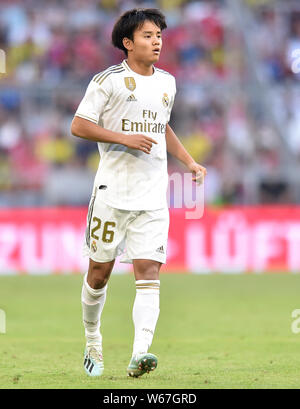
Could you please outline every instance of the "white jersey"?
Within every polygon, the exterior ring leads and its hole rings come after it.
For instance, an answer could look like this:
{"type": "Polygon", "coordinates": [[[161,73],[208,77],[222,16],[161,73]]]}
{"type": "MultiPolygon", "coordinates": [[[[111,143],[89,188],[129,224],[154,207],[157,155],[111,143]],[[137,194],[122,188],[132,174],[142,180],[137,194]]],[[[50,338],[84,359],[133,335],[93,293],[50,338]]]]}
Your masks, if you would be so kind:
{"type": "Polygon", "coordinates": [[[87,88],[86,93],[77,110],[75,115],[90,121],[112,131],[129,135],[134,134],[143,134],[154,139],[158,144],[153,144],[150,154],[115,143],[98,143],[100,161],[94,184],[94,189],[102,185],[101,190],[101,196],[103,201],[112,207],[127,210],[153,210],[162,208],[167,206],[166,194],[168,182],[166,138],[165,139],[166,126],[169,121],[176,91],[175,78],[170,74],[155,67],[152,76],[144,76],[132,71],[125,60],[121,64],[113,66],[94,76],[87,88]]]}

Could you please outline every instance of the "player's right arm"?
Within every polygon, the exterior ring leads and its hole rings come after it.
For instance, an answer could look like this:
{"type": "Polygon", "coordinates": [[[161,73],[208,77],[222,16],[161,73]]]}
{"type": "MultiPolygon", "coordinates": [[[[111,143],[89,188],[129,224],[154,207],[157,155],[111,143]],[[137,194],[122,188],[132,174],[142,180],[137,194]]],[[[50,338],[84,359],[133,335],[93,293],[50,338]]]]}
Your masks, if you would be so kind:
{"type": "Polygon", "coordinates": [[[129,148],[140,150],[148,154],[150,153],[153,143],[157,143],[155,140],[147,136],[140,134],[131,134],[129,135],[121,133],[114,132],[104,128],[86,119],[76,116],[75,116],[72,122],[71,129],[72,134],[75,136],[90,140],[96,142],[101,142],[121,144],[126,146],[129,148]]]}

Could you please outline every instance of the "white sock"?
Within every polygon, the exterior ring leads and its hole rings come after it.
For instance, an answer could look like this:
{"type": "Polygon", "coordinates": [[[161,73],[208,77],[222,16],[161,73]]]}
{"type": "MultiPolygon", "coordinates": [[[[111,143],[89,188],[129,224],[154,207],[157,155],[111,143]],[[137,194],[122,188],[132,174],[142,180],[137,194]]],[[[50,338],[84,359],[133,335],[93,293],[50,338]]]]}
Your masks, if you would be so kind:
{"type": "Polygon", "coordinates": [[[133,348],[133,355],[147,352],[152,342],[154,333],[160,310],[159,309],[159,296],[160,280],[136,280],[136,295],[133,307],[132,315],[135,329],[135,334],[133,348]]]}
{"type": "Polygon", "coordinates": [[[98,344],[102,346],[102,336],[100,332],[100,327],[101,323],[100,320],[102,311],[105,303],[106,297],[107,283],[104,288],[99,289],[95,289],[91,288],[87,282],[87,273],[84,277],[81,296],[83,319],[83,321],[87,343],[94,344],[98,344]]]}

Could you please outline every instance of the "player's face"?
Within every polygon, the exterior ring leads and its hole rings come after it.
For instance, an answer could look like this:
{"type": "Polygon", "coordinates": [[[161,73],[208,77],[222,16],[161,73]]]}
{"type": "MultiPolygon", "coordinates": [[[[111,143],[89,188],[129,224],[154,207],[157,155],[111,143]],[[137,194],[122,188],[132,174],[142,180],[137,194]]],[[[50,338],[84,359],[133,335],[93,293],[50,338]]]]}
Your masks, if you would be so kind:
{"type": "Polygon", "coordinates": [[[151,21],[145,21],[143,25],[134,32],[133,39],[131,43],[131,55],[134,59],[145,62],[147,64],[152,64],[158,61],[160,54],[162,46],[161,29],[151,21]]]}

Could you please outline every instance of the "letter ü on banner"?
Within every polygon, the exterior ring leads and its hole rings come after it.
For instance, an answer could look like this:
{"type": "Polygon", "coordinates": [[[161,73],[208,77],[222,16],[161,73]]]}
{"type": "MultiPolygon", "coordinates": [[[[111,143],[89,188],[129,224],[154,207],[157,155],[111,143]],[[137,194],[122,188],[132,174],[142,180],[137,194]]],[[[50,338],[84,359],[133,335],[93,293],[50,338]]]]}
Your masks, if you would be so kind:
{"type": "Polygon", "coordinates": [[[6,55],[4,50],[0,49],[0,74],[2,74],[6,73],[6,55]]]}
{"type": "Polygon", "coordinates": [[[0,309],[0,334],[5,334],[6,332],[6,316],[5,311],[0,309]]]}

